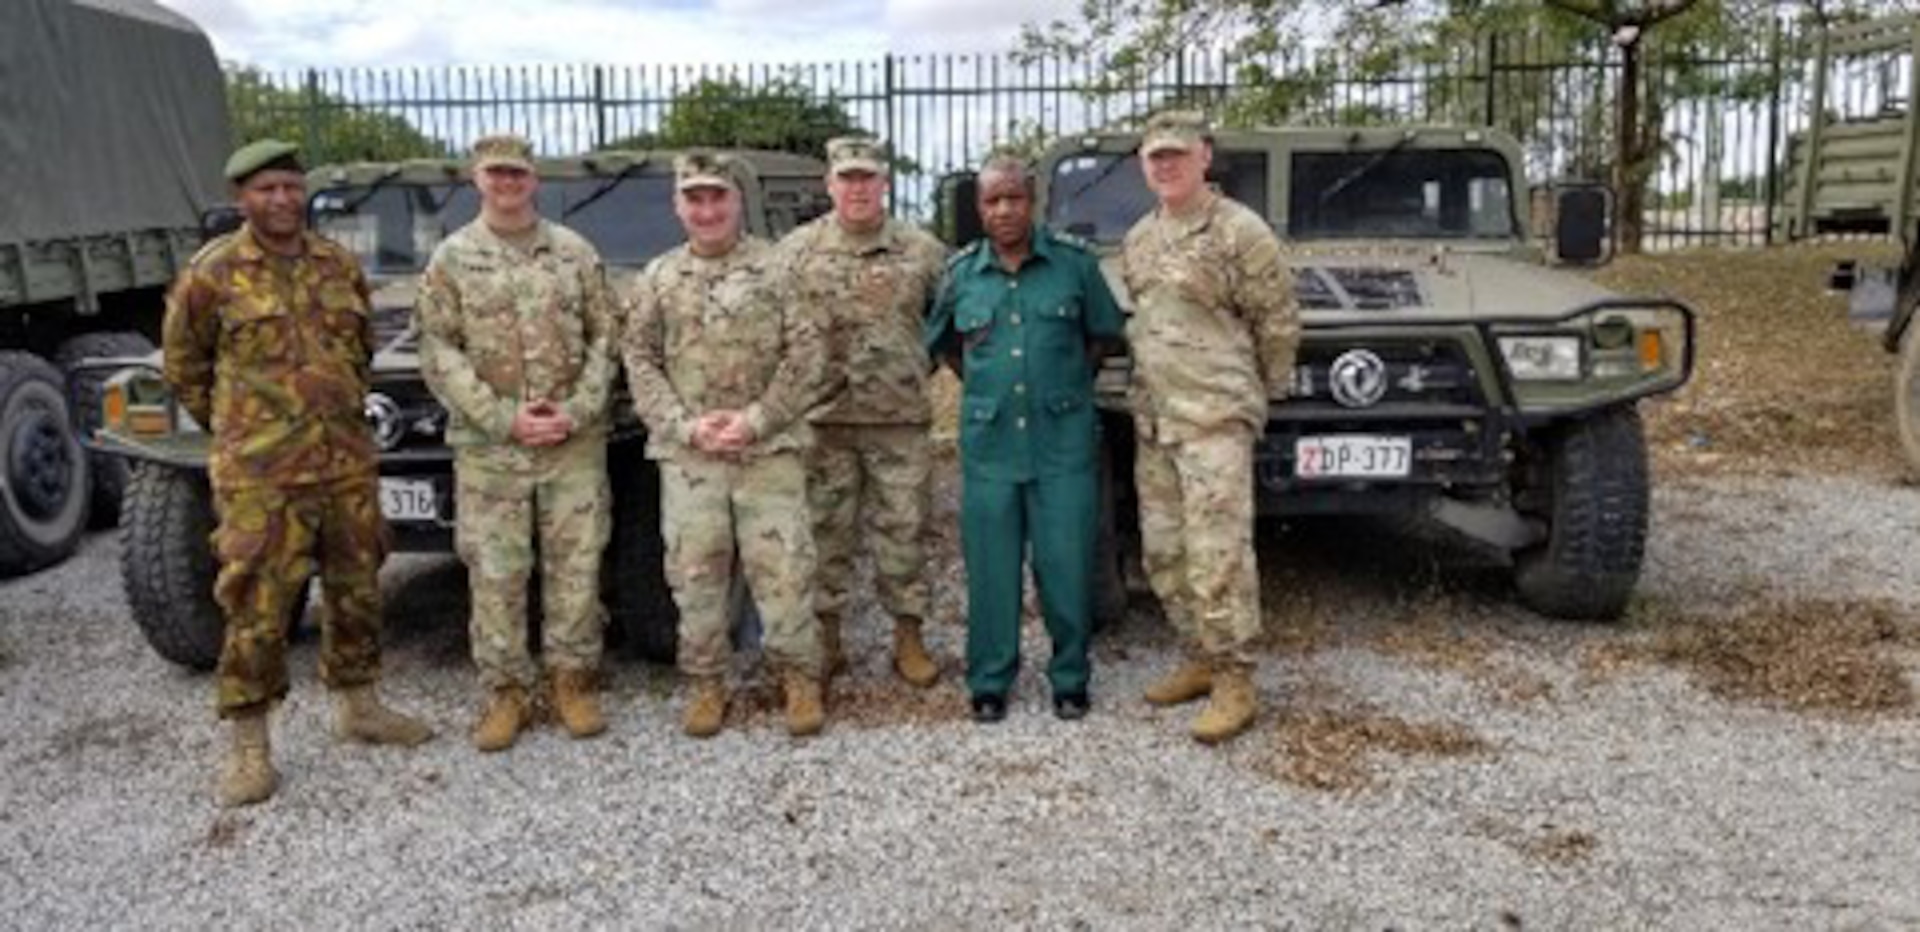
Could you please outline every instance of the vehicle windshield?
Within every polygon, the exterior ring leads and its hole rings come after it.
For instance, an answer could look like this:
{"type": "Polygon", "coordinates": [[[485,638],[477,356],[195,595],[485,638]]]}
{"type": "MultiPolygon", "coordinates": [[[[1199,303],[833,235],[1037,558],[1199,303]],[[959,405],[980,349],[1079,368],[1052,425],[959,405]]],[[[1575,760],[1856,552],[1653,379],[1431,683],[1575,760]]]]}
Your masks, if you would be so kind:
{"type": "Polygon", "coordinates": [[[1293,239],[1359,238],[1505,238],[1515,236],[1516,225],[1507,163],[1499,153],[1483,149],[1412,149],[1397,151],[1375,149],[1349,152],[1296,152],[1291,160],[1288,232],[1293,239]]]}
{"type": "MultiPolygon", "coordinates": [[[[1146,185],[1137,154],[1093,154],[1064,158],[1055,165],[1048,189],[1047,222],[1052,228],[1095,242],[1108,244],[1120,242],[1134,223],[1154,208],[1157,199],[1146,185]]],[[[1267,157],[1263,152],[1229,152],[1216,150],[1208,178],[1225,194],[1265,216],[1268,202],[1267,157]]]]}
{"type": "MultiPolygon", "coordinates": [[[[381,186],[351,186],[326,189],[315,194],[309,203],[313,229],[353,251],[370,273],[391,275],[421,272],[439,243],[479,214],[478,193],[466,182],[429,185],[396,182],[381,186]]],[[[589,240],[609,266],[637,267],[682,242],[684,236],[673,210],[671,177],[662,170],[620,178],[544,179],[535,199],[541,215],[563,224],[589,240]]]]}

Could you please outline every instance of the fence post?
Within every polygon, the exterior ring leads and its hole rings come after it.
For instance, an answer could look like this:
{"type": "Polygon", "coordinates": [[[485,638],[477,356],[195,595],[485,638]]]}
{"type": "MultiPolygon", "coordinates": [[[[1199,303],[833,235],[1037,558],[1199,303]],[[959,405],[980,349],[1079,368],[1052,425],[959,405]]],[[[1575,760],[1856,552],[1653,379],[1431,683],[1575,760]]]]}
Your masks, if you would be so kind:
{"type": "Polygon", "coordinates": [[[593,69],[593,78],[592,87],[594,114],[594,137],[593,146],[596,151],[605,149],[608,143],[607,126],[607,105],[605,91],[605,66],[595,65],[593,69]]]}
{"type": "MultiPolygon", "coordinates": [[[[883,103],[884,137],[889,153],[897,163],[898,157],[898,147],[895,98],[896,94],[896,66],[894,54],[887,52],[883,54],[883,103]]],[[[889,170],[887,174],[889,187],[888,204],[897,203],[898,170],[889,170]]]]}
{"type": "Polygon", "coordinates": [[[303,99],[304,109],[302,151],[304,157],[317,164],[331,160],[323,157],[319,148],[320,96],[318,70],[313,68],[307,68],[303,78],[303,99]]]}
{"type": "Polygon", "coordinates": [[[1770,246],[1775,244],[1774,224],[1776,204],[1782,195],[1779,149],[1783,131],[1783,48],[1781,20],[1775,15],[1772,19],[1770,54],[1770,115],[1764,180],[1763,243],[1770,246]]]}
{"type": "Polygon", "coordinates": [[[1485,126],[1492,127],[1496,124],[1495,113],[1497,96],[1496,88],[1498,65],[1498,33],[1489,29],[1486,37],[1484,61],[1485,65],[1484,103],[1483,108],[1485,126]]]}

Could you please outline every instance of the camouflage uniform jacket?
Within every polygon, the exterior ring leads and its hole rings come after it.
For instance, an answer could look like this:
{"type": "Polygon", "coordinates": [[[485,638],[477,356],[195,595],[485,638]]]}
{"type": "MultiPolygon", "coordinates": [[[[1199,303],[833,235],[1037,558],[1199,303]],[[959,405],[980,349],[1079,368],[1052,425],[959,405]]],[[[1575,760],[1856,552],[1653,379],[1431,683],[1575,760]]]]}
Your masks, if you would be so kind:
{"type": "Polygon", "coordinates": [[[1170,216],[1160,209],[1142,219],[1127,233],[1121,254],[1122,277],[1135,305],[1126,332],[1134,363],[1130,398],[1136,416],[1149,433],[1171,441],[1196,435],[1228,423],[1241,422],[1257,432],[1264,430],[1269,399],[1284,398],[1291,386],[1301,328],[1291,274],[1275,235],[1254,212],[1226,197],[1208,193],[1208,200],[1186,216],[1170,216]]]}
{"type": "Polygon", "coordinates": [[[528,250],[506,243],[477,218],[440,244],[428,265],[416,309],[422,372],[433,392],[450,411],[448,442],[455,447],[511,446],[511,425],[523,402],[552,401],[574,420],[576,437],[607,432],[608,403],[615,367],[618,315],[600,258],[589,242],[563,227],[541,219],[528,250]]]}
{"type": "Polygon", "coordinates": [[[921,332],[944,268],[945,247],[934,237],[899,221],[888,220],[877,234],[856,237],[845,233],[831,213],[794,230],[777,247],[784,271],[798,300],[827,328],[828,370],[819,405],[809,415],[815,423],[848,425],[927,424],[932,418],[925,385],[929,369],[921,332]]]}
{"type": "Polygon", "coordinates": [[[624,342],[628,378],[636,409],[649,428],[648,456],[671,459],[689,448],[694,422],[701,414],[721,410],[744,410],[757,438],[746,454],[800,449],[811,443],[811,429],[802,416],[817,392],[825,360],[825,342],[812,316],[799,306],[781,300],[771,245],[749,236],[723,257],[702,258],[685,245],[653,261],[635,284],[624,342]]]}
{"type": "Polygon", "coordinates": [[[338,245],[311,233],[303,234],[304,252],[290,259],[264,251],[248,226],[203,246],[169,294],[163,327],[164,375],[186,412],[211,431],[210,478],[216,489],[305,485],[376,474],[376,448],[363,412],[374,342],[367,283],[354,257],[338,245]]]}

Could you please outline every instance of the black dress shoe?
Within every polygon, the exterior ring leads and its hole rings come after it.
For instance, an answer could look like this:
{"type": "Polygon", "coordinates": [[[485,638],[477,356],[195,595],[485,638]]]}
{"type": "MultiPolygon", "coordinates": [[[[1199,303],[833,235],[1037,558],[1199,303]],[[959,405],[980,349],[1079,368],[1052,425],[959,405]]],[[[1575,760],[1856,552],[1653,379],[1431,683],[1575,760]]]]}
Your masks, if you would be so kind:
{"type": "Polygon", "coordinates": [[[1089,696],[1084,692],[1058,694],[1053,699],[1054,712],[1057,718],[1064,720],[1078,720],[1083,718],[1088,714],[1090,707],[1089,696]]]}
{"type": "Polygon", "coordinates": [[[1005,719],[1007,712],[1006,699],[999,695],[985,694],[973,697],[971,701],[972,715],[976,723],[995,723],[1005,719]]]}

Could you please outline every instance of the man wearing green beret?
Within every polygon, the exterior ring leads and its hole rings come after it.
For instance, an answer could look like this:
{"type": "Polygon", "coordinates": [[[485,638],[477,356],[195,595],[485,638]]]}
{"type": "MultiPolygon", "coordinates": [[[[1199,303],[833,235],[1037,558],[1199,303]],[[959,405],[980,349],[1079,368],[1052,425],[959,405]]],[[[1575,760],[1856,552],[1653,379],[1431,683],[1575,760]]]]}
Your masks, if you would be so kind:
{"type": "Polygon", "coordinates": [[[1012,157],[990,159],[978,176],[977,204],[987,236],[951,258],[924,336],[929,353],[956,366],[965,382],[959,421],[963,483],[961,524],[968,588],[967,678],[975,720],[991,723],[1005,717],[1007,693],[1018,673],[1023,567],[1028,551],[1053,651],[1047,670],[1057,717],[1078,720],[1089,711],[1088,660],[1097,504],[1097,416],[1091,400],[1099,350],[1119,341],[1124,321],[1093,254],[1081,243],[1052,233],[1034,224],[1034,183],[1026,164],[1012,157]]]}
{"type": "Polygon", "coordinates": [[[1131,398],[1138,444],[1135,464],[1145,567],[1153,590],[1185,642],[1186,662],[1147,690],[1148,702],[1170,706],[1208,697],[1208,706],[1192,724],[1193,737],[1205,743],[1224,741],[1244,731],[1257,715],[1252,646],[1261,626],[1254,535],[1253,445],[1265,428],[1270,401],[1285,397],[1292,384],[1300,327],[1292,276],[1273,231],[1258,214],[1211,189],[1205,180],[1213,150],[1202,115],[1175,111],[1150,118],[1140,148],[1140,164],[1159,205],[1130,230],[1123,243],[1121,269],[1135,309],[1126,331],[1133,359],[1131,398]]]}
{"type": "Polygon", "coordinates": [[[432,736],[426,725],[384,707],[375,693],[380,653],[381,602],[377,574],[388,548],[387,530],[378,505],[376,449],[363,413],[374,346],[367,283],[349,251],[306,230],[305,178],[293,144],[264,139],[235,151],[224,170],[246,222],[240,229],[207,243],[183,272],[170,293],[163,325],[164,374],[184,409],[212,432],[209,471],[219,523],[213,542],[221,565],[214,593],[227,622],[217,679],[218,714],[231,723],[232,741],[219,779],[218,798],[227,807],[263,802],[279,782],[271,761],[268,712],[288,691],[285,634],[290,613],[310,574],[321,575],[325,605],[319,675],[335,695],[336,731],[343,738],[378,744],[418,745],[432,736]]]}
{"type": "Polygon", "coordinates": [[[606,729],[595,682],[602,653],[605,611],[599,595],[602,555],[609,538],[611,494],[606,464],[610,390],[615,371],[616,311],[600,256],[584,237],[540,216],[534,204],[539,181],[527,139],[493,134],[473,144],[474,183],[481,199],[480,216],[439,244],[425,271],[417,311],[422,375],[451,415],[446,437],[455,450],[457,511],[456,548],[469,569],[471,649],[488,699],[471,736],[477,749],[488,753],[508,749],[531,720],[530,697],[540,675],[527,642],[527,592],[532,573],[542,574],[542,652],[555,711],[570,736],[586,739],[606,729]]]}

